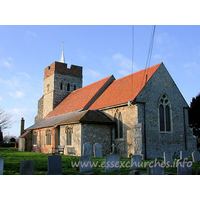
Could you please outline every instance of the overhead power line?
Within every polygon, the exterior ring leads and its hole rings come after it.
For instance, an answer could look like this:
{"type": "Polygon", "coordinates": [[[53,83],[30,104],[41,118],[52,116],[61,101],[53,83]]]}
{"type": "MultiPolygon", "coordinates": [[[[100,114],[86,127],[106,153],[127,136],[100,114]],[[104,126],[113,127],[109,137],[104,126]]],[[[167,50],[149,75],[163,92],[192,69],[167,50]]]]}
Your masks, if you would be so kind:
{"type": "MultiPolygon", "coordinates": [[[[155,25],[153,26],[152,27],[152,32],[151,30],[150,40],[148,53],[146,63],[144,72],[143,77],[142,79],[140,89],[142,86],[142,85],[144,78],[146,79],[145,82],[144,88],[145,87],[148,77],[148,72],[147,74],[148,70],[148,67],[150,67],[150,64],[152,53],[153,48],[154,40],[156,25],[155,25]]],[[[143,90],[142,95],[144,91],[145,90],[143,90]]]]}

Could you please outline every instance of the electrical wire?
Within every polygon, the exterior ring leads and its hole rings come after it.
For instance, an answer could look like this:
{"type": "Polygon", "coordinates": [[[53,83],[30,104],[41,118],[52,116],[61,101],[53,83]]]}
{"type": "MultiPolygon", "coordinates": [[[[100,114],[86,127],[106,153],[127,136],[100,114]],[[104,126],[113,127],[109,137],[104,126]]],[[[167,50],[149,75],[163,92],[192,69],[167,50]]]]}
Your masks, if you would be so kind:
{"type": "MultiPolygon", "coordinates": [[[[148,74],[148,69],[150,64],[152,53],[153,48],[154,40],[156,25],[154,25],[153,27],[152,25],[152,30],[150,38],[149,50],[148,51],[147,59],[144,72],[143,77],[142,79],[140,89],[142,86],[142,84],[145,76],[146,74],[146,78],[144,88],[145,90],[146,82],[147,84],[148,74]]],[[[144,90],[143,90],[142,95],[144,91],[144,90]]]]}

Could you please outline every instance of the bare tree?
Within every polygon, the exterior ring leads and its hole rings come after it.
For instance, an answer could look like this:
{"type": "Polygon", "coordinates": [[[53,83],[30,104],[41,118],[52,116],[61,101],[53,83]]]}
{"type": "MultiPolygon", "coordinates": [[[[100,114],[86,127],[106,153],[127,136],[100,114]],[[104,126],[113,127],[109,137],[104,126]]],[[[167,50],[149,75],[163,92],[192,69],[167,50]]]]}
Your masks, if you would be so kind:
{"type": "Polygon", "coordinates": [[[12,124],[12,119],[11,121],[12,115],[6,112],[5,111],[3,108],[0,108],[0,124],[1,130],[4,130],[10,128],[12,124]]]}

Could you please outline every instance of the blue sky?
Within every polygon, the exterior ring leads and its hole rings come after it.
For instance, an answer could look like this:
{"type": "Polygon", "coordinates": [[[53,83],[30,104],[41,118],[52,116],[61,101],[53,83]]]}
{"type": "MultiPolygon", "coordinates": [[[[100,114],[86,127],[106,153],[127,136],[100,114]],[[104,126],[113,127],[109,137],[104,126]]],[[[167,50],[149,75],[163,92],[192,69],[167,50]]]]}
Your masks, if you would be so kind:
{"type": "MultiPolygon", "coordinates": [[[[59,61],[61,55],[62,45],[62,41],[64,41],[64,48],[65,60],[68,65],[73,64],[83,66],[83,84],[84,86],[99,80],[112,74],[118,79],[131,73],[132,53],[132,26],[128,25],[122,25],[112,26],[108,25],[102,26],[99,25],[95,26],[90,25],[82,26],[75,25],[37,26],[27,26],[23,25],[17,26],[10,26],[0,25],[0,106],[13,115],[13,125],[11,129],[4,131],[4,135],[9,134],[15,136],[19,136],[21,116],[25,118],[25,127],[27,128],[34,123],[34,118],[37,114],[37,102],[42,95],[43,85],[44,68],[48,66],[55,61],[59,61]]],[[[189,105],[191,99],[199,93],[200,78],[200,26],[178,26],[158,25],[156,28],[153,51],[150,66],[158,63],[163,62],[189,105]]],[[[134,63],[133,71],[135,72],[145,68],[152,26],[148,25],[134,25],[134,63]]]]}

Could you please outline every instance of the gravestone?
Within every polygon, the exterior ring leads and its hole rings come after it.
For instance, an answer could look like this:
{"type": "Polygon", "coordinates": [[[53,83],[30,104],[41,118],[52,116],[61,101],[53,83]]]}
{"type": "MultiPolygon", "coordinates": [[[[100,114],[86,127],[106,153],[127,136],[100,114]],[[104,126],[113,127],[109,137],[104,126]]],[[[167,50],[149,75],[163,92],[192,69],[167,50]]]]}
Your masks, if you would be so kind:
{"type": "Polygon", "coordinates": [[[94,155],[95,158],[102,158],[102,145],[98,143],[95,143],[93,147],[94,155]]]}
{"type": "Polygon", "coordinates": [[[20,166],[20,175],[33,175],[34,171],[34,161],[30,160],[24,160],[26,161],[21,161],[20,166]]]}
{"type": "Polygon", "coordinates": [[[131,165],[130,169],[134,169],[132,170],[139,169],[141,166],[142,160],[142,156],[140,155],[131,155],[131,165]]]}
{"type": "Polygon", "coordinates": [[[193,162],[200,162],[200,152],[198,151],[194,151],[192,154],[193,162]]]}
{"type": "Polygon", "coordinates": [[[0,158],[0,175],[3,175],[4,161],[4,160],[1,156],[0,158]]]}
{"type": "Polygon", "coordinates": [[[113,141],[112,145],[111,146],[112,150],[112,154],[117,154],[117,150],[115,142],[113,141]]]}
{"type": "Polygon", "coordinates": [[[132,170],[131,173],[130,171],[128,175],[140,175],[140,172],[137,170],[132,170]]]}
{"type": "Polygon", "coordinates": [[[134,124],[134,150],[135,154],[140,155],[142,154],[142,143],[143,139],[142,138],[142,123],[138,123],[140,124],[134,124]]]}
{"type": "Polygon", "coordinates": [[[18,140],[19,144],[17,145],[19,145],[19,149],[17,150],[21,151],[25,151],[25,138],[19,138],[19,142],[18,140]]]}
{"type": "Polygon", "coordinates": [[[180,151],[180,160],[188,159],[188,152],[186,151],[180,151]]]}
{"type": "Polygon", "coordinates": [[[48,170],[47,175],[60,175],[64,174],[62,172],[62,157],[58,155],[50,155],[52,156],[48,156],[48,170]]]}
{"type": "Polygon", "coordinates": [[[150,175],[165,175],[165,173],[164,162],[158,161],[154,162],[153,162],[147,166],[147,174],[150,175]]]}
{"type": "Polygon", "coordinates": [[[120,156],[116,154],[109,154],[111,155],[107,155],[105,159],[105,171],[107,172],[116,171],[114,170],[119,170],[120,168],[120,156]]]}
{"type": "Polygon", "coordinates": [[[92,174],[93,173],[92,162],[92,156],[81,156],[79,159],[79,165],[80,173],[88,174],[92,174]]]}
{"type": "Polygon", "coordinates": [[[164,160],[164,164],[170,166],[168,165],[173,165],[173,160],[172,153],[170,152],[163,152],[164,160]]]}
{"type": "Polygon", "coordinates": [[[192,161],[188,161],[182,160],[181,159],[177,161],[177,175],[191,175],[192,165],[192,161]]]}
{"type": "Polygon", "coordinates": [[[88,142],[86,142],[83,146],[83,154],[84,156],[89,155],[87,156],[92,156],[92,145],[88,142]]]}

